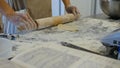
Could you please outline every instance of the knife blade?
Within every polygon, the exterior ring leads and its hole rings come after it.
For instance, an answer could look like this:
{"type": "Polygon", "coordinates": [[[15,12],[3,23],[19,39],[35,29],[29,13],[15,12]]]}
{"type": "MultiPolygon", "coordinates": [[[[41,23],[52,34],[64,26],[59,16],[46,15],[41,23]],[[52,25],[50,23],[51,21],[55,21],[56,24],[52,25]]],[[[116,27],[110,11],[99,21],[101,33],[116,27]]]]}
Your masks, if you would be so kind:
{"type": "Polygon", "coordinates": [[[66,42],[61,42],[62,46],[64,46],[75,49],[87,52],[98,55],[103,56],[105,56],[106,58],[106,56],[96,52],[89,50],[79,46],[66,42]]]}

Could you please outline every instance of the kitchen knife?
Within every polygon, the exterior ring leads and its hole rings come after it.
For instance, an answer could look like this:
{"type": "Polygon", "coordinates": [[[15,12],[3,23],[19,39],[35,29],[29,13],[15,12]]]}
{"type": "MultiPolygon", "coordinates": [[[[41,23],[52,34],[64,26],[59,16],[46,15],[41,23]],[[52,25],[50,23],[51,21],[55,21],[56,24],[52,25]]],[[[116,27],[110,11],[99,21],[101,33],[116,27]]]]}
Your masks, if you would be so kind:
{"type": "Polygon", "coordinates": [[[87,52],[92,53],[98,55],[108,57],[106,56],[101,54],[87,49],[81,47],[67,42],[61,42],[62,46],[64,46],[75,49],[87,52]]]}

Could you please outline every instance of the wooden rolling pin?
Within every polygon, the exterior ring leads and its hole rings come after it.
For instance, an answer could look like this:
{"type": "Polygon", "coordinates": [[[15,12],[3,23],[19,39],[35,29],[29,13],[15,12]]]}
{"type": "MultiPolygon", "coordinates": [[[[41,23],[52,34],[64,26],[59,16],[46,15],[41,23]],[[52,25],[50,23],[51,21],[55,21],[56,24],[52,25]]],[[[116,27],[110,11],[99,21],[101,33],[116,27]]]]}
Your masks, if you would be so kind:
{"type": "Polygon", "coordinates": [[[65,14],[67,15],[57,16],[51,17],[39,19],[36,20],[37,26],[38,24],[38,29],[47,28],[45,27],[55,26],[59,24],[70,22],[75,20],[75,16],[72,14],[65,14]]]}
{"type": "MultiPolygon", "coordinates": [[[[65,14],[67,15],[57,16],[51,17],[39,19],[36,20],[36,22],[29,22],[25,23],[25,24],[29,30],[33,30],[47,28],[45,27],[55,26],[59,24],[70,22],[75,20],[75,16],[72,14],[65,14]]],[[[21,31],[25,30],[26,29],[22,27],[24,26],[20,26],[18,29],[21,31]]],[[[29,15],[29,14],[26,13],[29,19],[32,20],[29,15]]]]}

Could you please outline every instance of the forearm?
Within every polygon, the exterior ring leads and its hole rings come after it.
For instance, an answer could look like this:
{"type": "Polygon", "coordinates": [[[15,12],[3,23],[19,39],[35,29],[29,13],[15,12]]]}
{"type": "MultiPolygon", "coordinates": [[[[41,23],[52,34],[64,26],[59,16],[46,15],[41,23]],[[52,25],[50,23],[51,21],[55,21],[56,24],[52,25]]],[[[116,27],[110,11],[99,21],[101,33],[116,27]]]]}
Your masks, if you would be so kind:
{"type": "Polygon", "coordinates": [[[6,0],[0,0],[0,12],[6,14],[7,16],[7,13],[12,12],[10,13],[14,13],[14,10],[4,1],[6,0]]]}
{"type": "Polygon", "coordinates": [[[67,7],[70,5],[71,5],[70,0],[62,0],[66,8],[67,7]]]}

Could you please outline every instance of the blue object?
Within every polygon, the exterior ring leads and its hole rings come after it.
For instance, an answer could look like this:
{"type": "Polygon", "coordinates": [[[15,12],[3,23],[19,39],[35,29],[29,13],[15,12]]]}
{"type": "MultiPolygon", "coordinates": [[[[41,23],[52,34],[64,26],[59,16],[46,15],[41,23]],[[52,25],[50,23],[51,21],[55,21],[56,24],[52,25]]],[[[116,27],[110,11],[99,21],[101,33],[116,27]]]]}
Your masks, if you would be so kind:
{"type": "Polygon", "coordinates": [[[120,41],[120,31],[117,32],[114,32],[104,37],[101,41],[103,44],[103,45],[112,47],[110,46],[116,46],[120,45],[120,42],[117,41],[120,41]]]}
{"type": "Polygon", "coordinates": [[[118,48],[118,52],[120,53],[120,45],[118,48]]]}
{"type": "Polygon", "coordinates": [[[108,47],[112,48],[111,49],[108,53],[115,57],[116,55],[116,59],[120,60],[120,31],[116,31],[114,32],[113,32],[110,34],[104,37],[101,41],[104,46],[108,47]],[[115,53],[117,50],[117,54],[115,53]],[[116,49],[114,49],[115,46],[116,49]]]}
{"type": "Polygon", "coordinates": [[[118,60],[120,60],[120,44],[118,47],[118,60]]]}

